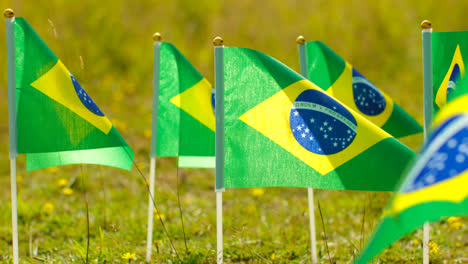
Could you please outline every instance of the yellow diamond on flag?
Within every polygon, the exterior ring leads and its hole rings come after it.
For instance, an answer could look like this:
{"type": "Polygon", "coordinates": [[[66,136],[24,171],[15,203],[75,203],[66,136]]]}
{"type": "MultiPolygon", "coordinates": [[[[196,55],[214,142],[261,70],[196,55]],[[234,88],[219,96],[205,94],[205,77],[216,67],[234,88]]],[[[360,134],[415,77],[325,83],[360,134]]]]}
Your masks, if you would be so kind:
{"type": "Polygon", "coordinates": [[[323,175],[327,174],[339,166],[345,163],[390,135],[385,132],[351,110],[332,98],[309,81],[303,80],[294,83],[280,91],[242,115],[239,119],[256,130],[323,175]],[[312,119],[304,120],[308,125],[300,124],[291,124],[291,115],[299,115],[300,109],[306,109],[310,112],[321,112],[330,118],[326,119],[312,119]],[[326,98],[331,104],[327,106],[323,104],[298,100],[305,91],[316,91],[326,98]],[[337,127],[333,122],[339,123],[341,128],[346,128],[342,131],[336,132],[337,127]],[[347,115],[339,112],[339,111],[349,112],[347,115]],[[333,144],[323,144],[324,140],[333,144]],[[312,133],[312,129],[318,133],[312,133]],[[297,112],[291,109],[298,109],[297,112]],[[344,136],[337,136],[339,134],[344,136]]]}
{"type": "Polygon", "coordinates": [[[340,76],[331,87],[326,90],[326,92],[356,112],[362,114],[367,119],[376,125],[382,127],[387,121],[390,117],[393,111],[394,104],[392,99],[386,94],[382,91],[380,91],[385,99],[387,107],[385,107],[384,111],[376,115],[367,115],[362,112],[358,108],[354,99],[355,97],[353,94],[354,89],[349,89],[350,86],[353,85],[353,69],[352,65],[346,62],[343,72],[340,76]]]}
{"type": "Polygon", "coordinates": [[[204,78],[195,85],[174,97],[169,101],[184,111],[211,130],[215,132],[215,118],[213,110],[211,101],[212,95],[212,87],[210,83],[204,78]]]}
{"type": "Polygon", "coordinates": [[[455,83],[455,79],[463,77],[465,73],[465,69],[459,45],[458,44],[455,51],[449,68],[435,96],[435,102],[439,108],[446,104],[447,100],[447,95],[450,91],[450,89],[455,89],[456,84],[455,83]]]}
{"type": "MultiPolygon", "coordinates": [[[[54,67],[31,84],[31,86],[35,88],[53,100],[67,108],[100,130],[105,134],[108,134],[112,127],[112,125],[108,119],[102,113],[92,100],[76,81],[74,78],[60,60],[58,60],[54,67]]],[[[65,126],[74,124],[66,124],[68,120],[62,120],[65,126]]]]}

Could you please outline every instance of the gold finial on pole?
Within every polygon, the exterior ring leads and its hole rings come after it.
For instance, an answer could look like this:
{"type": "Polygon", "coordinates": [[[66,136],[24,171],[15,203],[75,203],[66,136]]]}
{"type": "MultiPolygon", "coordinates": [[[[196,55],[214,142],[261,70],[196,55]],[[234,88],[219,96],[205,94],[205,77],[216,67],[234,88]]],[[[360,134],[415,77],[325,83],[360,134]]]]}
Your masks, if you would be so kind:
{"type": "Polygon", "coordinates": [[[153,40],[156,41],[161,41],[162,39],[162,38],[159,32],[157,32],[153,34],[153,40]]]}
{"type": "Polygon", "coordinates": [[[305,43],[305,38],[301,35],[297,37],[296,42],[296,43],[300,45],[304,45],[305,43]]]}
{"type": "Polygon", "coordinates": [[[430,21],[429,20],[425,20],[421,22],[421,28],[424,29],[431,29],[432,25],[430,21]]]}
{"type": "Polygon", "coordinates": [[[222,46],[224,43],[223,39],[220,37],[218,36],[214,38],[213,43],[214,46],[222,46]]]}
{"type": "Polygon", "coordinates": [[[8,8],[9,9],[5,9],[3,14],[5,18],[13,18],[15,15],[14,11],[12,9],[8,8]]]}

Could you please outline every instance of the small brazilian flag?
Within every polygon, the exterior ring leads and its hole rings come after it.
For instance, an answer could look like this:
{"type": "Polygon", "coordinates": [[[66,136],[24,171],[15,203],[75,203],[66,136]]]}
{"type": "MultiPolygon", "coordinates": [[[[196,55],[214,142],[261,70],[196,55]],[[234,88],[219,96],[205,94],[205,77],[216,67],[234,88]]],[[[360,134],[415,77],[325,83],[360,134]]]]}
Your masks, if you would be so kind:
{"type": "Polygon", "coordinates": [[[306,187],[328,189],[367,190],[389,191],[394,188],[404,167],[414,157],[414,152],[355,112],[335,99],[318,87],[275,59],[255,50],[227,46],[224,50],[225,130],[225,176],[224,180],[225,188],[277,186],[306,187]]]}
{"type": "Polygon", "coordinates": [[[73,76],[42,40],[24,18],[19,17],[15,19],[14,31],[17,92],[17,141],[18,153],[27,153],[27,170],[32,170],[61,165],[86,163],[106,165],[131,170],[133,158],[133,152],[111,123],[73,76]]]}
{"type": "Polygon", "coordinates": [[[306,55],[309,80],[343,103],[344,104],[393,136],[399,138],[423,132],[422,128],[415,119],[406,112],[386,94],[378,89],[375,85],[366,78],[349,63],[342,58],[322,42],[318,41],[306,42],[306,55]]]}
{"type": "Polygon", "coordinates": [[[427,143],[423,147],[417,160],[413,163],[393,198],[382,215],[382,219],[368,245],[356,263],[367,263],[382,250],[404,235],[421,226],[426,222],[437,221],[448,216],[468,216],[468,108],[468,79],[464,79],[458,85],[454,99],[449,101],[437,114],[433,123],[433,130],[427,143]]]}
{"type": "Polygon", "coordinates": [[[163,157],[179,157],[179,167],[214,168],[215,158],[215,140],[214,91],[211,85],[192,65],[178,50],[175,46],[169,43],[160,42],[160,69],[157,123],[156,155],[163,157]]]}
{"type": "Polygon", "coordinates": [[[468,31],[461,31],[457,32],[438,32],[432,33],[432,51],[433,73],[433,107],[434,115],[447,102],[451,95],[450,95],[456,88],[458,83],[465,74],[465,63],[468,58],[468,31]]]}

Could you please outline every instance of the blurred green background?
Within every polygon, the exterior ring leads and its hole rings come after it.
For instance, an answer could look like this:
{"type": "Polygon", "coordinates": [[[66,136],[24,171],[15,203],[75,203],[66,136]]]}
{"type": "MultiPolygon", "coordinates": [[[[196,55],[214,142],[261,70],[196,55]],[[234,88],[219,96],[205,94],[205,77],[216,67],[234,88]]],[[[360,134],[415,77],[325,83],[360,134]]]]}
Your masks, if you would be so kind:
{"type": "MultiPolygon", "coordinates": [[[[422,61],[420,21],[430,19],[435,31],[466,30],[467,1],[354,0],[350,1],[237,0],[233,1],[189,0],[156,1],[146,0],[83,0],[79,1],[61,0],[0,0],[0,7],[14,9],[17,16],[25,17],[54,52],[64,63],[134,149],[137,164],[147,176],[152,97],[152,34],[158,30],[165,40],[174,44],[213,83],[213,53],[212,38],[222,35],[226,45],[248,47],[267,53],[299,71],[299,64],[295,40],[298,35],[304,35],[307,40],[322,40],[349,62],[413,116],[422,124],[422,61]]],[[[82,263],[86,252],[86,222],[85,195],[89,199],[91,242],[90,259],[94,263],[128,263],[122,256],[126,252],[136,253],[134,263],[144,262],[147,200],[144,182],[135,170],[129,172],[89,165],[71,166],[28,173],[24,172],[24,156],[18,162],[20,253],[25,263],[82,263]]],[[[309,261],[308,215],[306,190],[298,188],[228,190],[225,194],[225,258],[227,263],[303,263],[309,261]]],[[[214,172],[210,170],[176,170],[176,159],[158,159],[157,192],[156,199],[183,263],[215,263],[215,217],[214,172]],[[177,185],[180,193],[189,252],[185,252],[177,201],[177,185]]],[[[317,190],[316,203],[320,200],[332,261],[350,263],[374,226],[390,194],[317,190]]],[[[0,189],[0,259],[3,264],[11,261],[11,228],[9,180],[6,44],[3,36],[0,46],[0,189]]],[[[466,219],[460,219],[456,227],[448,220],[434,225],[431,252],[432,263],[468,263],[466,253],[468,245],[466,219]]],[[[421,262],[421,232],[417,231],[385,251],[376,263],[398,263],[421,262]]],[[[181,261],[172,251],[159,223],[155,222],[154,260],[160,263],[176,263],[181,261]]],[[[328,261],[321,219],[316,211],[319,253],[322,262],[328,261]]],[[[414,149],[418,148],[421,136],[402,140],[414,149]]],[[[5,36],[5,29],[2,25],[0,35],[5,36]]]]}

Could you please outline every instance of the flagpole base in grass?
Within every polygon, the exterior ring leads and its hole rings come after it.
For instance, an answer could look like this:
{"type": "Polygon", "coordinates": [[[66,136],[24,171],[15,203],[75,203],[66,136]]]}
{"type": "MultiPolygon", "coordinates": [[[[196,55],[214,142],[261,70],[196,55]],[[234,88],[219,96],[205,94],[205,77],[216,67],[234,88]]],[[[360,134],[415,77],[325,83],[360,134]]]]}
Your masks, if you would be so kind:
{"type": "Polygon", "coordinates": [[[153,243],[152,240],[153,226],[154,206],[153,201],[154,197],[155,181],[156,159],[156,157],[151,157],[150,162],[150,181],[149,192],[148,213],[148,218],[147,239],[147,244],[146,261],[149,262],[151,261],[152,251],[152,247],[153,243]]]}
{"type": "Polygon", "coordinates": [[[217,190],[216,193],[216,203],[217,223],[217,264],[223,264],[223,226],[222,219],[223,221],[222,215],[223,211],[222,198],[223,190],[217,190]]]}
{"type": "Polygon", "coordinates": [[[18,236],[18,229],[17,218],[18,220],[17,211],[17,187],[16,183],[17,179],[16,174],[16,158],[14,158],[10,160],[11,182],[11,198],[12,220],[12,236],[13,258],[13,262],[14,264],[18,264],[19,262],[18,236]]]}
{"type": "Polygon", "coordinates": [[[315,225],[314,203],[314,191],[312,188],[308,188],[308,196],[309,216],[310,230],[311,250],[311,259],[313,264],[318,264],[317,253],[316,232],[315,225]]]}

